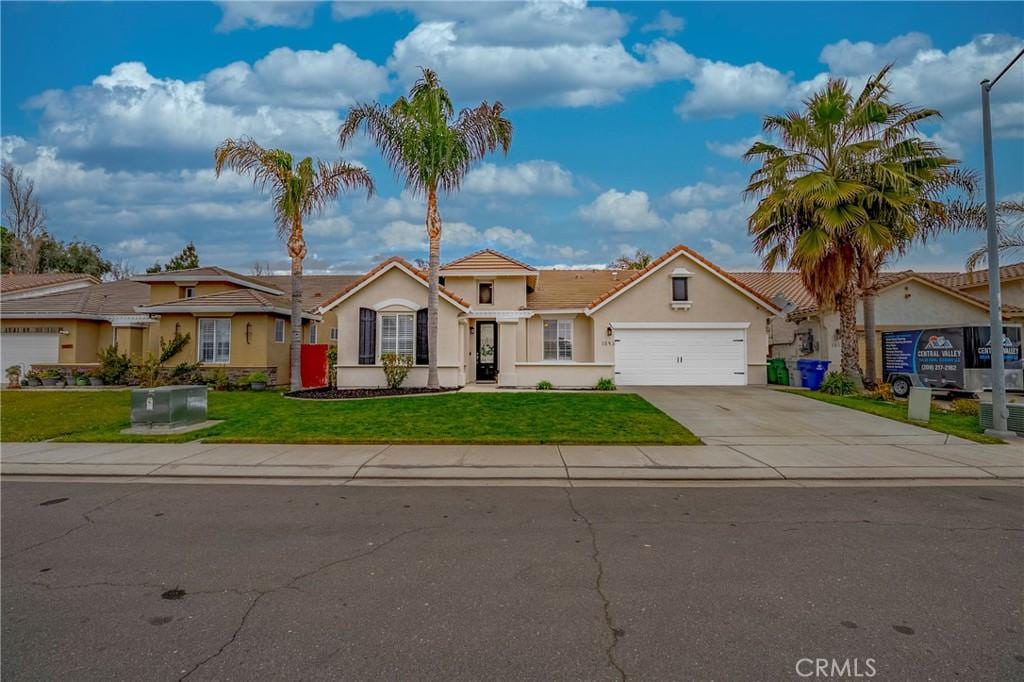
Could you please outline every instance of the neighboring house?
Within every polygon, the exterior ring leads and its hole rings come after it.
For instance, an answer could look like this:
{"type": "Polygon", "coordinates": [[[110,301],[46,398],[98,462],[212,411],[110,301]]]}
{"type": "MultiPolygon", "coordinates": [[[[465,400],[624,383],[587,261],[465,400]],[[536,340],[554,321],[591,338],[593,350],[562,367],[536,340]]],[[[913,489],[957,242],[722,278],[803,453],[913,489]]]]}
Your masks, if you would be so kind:
{"type": "Polygon", "coordinates": [[[49,273],[27,274],[11,274],[5,273],[0,276],[0,296],[2,300],[7,301],[40,296],[74,290],[94,285],[99,283],[99,279],[91,275],[79,273],[49,273]]]}
{"type": "MultiPolygon", "coordinates": [[[[1000,285],[1001,301],[1009,318],[1019,322],[1024,322],[1024,261],[1000,267],[1000,285]]],[[[988,301],[989,292],[988,283],[988,269],[984,269],[966,273],[928,273],[929,277],[936,279],[945,285],[984,301],[988,301]]]]}
{"type": "MultiPolygon", "coordinates": [[[[98,363],[97,351],[114,343],[124,352],[139,358],[147,353],[160,354],[160,341],[172,339],[176,333],[191,335],[189,344],[165,364],[201,362],[206,368],[222,367],[234,380],[257,370],[267,373],[272,384],[289,383],[290,313],[290,277],[250,277],[217,267],[205,267],[196,269],[140,275],[129,281],[100,284],[79,290],[14,301],[4,300],[2,307],[2,365],[84,367],[98,363]]],[[[303,343],[336,344],[335,335],[321,323],[316,307],[357,276],[307,276],[303,278],[303,343]]]]}
{"type": "MultiPolygon", "coordinates": [[[[908,271],[883,273],[875,306],[878,341],[877,367],[882,367],[880,334],[885,331],[931,327],[989,324],[989,303],[957,286],[963,283],[964,273],[936,272],[921,273],[908,271]]],[[[816,358],[830,360],[835,368],[840,364],[839,317],[835,311],[820,311],[809,291],[804,287],[797,272],[735,272],[735,277],[788,311],[772,320],[769,333],[770,357],[789,359],[816,358]]],[[[1014,305],[1004,305],[1004,320],[1017,323],[1024,318],[1024,308],[1014,305]]],[[[858,302],[857,323],[861,334],[860,347],[860,362],[864,364],[863,321],[863,306],[858,302]]]]}
{"type": "MultiPolygon", "coordinates": [[[[448,387],[490,381],[502,386],[532,386],[544,379],[563,387],[593,386],[603,376],[623,385],[736,385],[765,383],[768,322],[778,311],[772,302],[682,244],[668,251],[643,270],[540,270],[492,250],[479,251],[442,266],[438,327],[438,362],[440,383],[448,387]]],[[[427,376],[427,282],[425,274],[400,258],[390,258],[356,280],[320,306],[319,312],[339,329],[338,385],[343,386],[383,386],[382,352],[395,352],[412,356],[415,363],[406,384],[424,386],[427,376]]]]}

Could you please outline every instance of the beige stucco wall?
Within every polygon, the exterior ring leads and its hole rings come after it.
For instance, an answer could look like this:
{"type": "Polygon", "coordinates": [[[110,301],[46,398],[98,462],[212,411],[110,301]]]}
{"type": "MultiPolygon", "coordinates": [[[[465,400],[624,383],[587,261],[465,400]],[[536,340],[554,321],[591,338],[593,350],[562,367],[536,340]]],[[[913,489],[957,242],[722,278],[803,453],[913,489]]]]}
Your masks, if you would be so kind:
{"type": "MultiPolygon", "coordinates": [[[[338,362],[338,384],[342,386],[384,386],[383,372],[379,365],[359,365],[358,331],[359,327],[359,309],[365,307],[380,311],[387,300],[407,300],[413,307],[396,305],[384,306],[386,310],[413,312],[427,306],[427,288],[421,281],[394,267],[377,278],[324,315],[325,321],[337,325],[339,329],[338,362]]],[[[443,385],[462,385],[465,381],[458,318],[460,310],[442,297],[439,307],[437,358],[443,385]]],[[[416,386],[421,372],[415,367],[407,380],[409,386],[416,386]]],[[[377,341],[379,349],[380,335],[378,328],[377,341]]],[[[425,383],[425,367],[422,378],[425,383]]]]}
{"type": "MultiPolygon", "coordinates": [[[[1010,305],[1020,306],[1024,307],[1024,279],[1016,279],[1018,280],[1004,281],[1001,282],[1000,292],[1002,303],[1010,305]]],[[[988,285],[986,283],[972,287],[966,287],[960,290],[976,298],[988,301],[988,285]]]]}
{"type": "Polygon", "coordinates": [[[609,325],[616,322],[749,322],[751,326],[747,329],[748,383],[764,383],[768,344],[767,324],[772,312],[694,261],[684,253],[679,253],[665,265],[591,315],[593,319],[594,362],[614,362],[614,341],[604,333],[609,325]],[[688,287],[688,295],[693,304],[689,310],[672,309],[671,272],[681,266],[692,273],[688,287]]]}
{"type": "Polygon", "coordinates": [[[522,322],[526,326],[525,343],[525,348],[520,349],[518,361],[537,362],[543,361],[543,324],[545,320],[564,319],[573,319],[573,362],[594,362],[594,323],[592,319],[583,314],[565,313],[546,313],[540,312],[522,322]]]}
{"type": "MultiPolygon", "coordinates": [[[[183,297],[179,285],[173,282],[146,282],[149,286],[150,304],[154,304],[177,300],[183,297]]],[[[195,285],[195,297],[238,289],[237,285],[225,282],[200,282],[195,285]]],[[[191,281],[186,278],[181,281],[191,281]]]]}
{"type": "Polygon", "coordinates": [[[516,367],[517,385],[523,387],[534,387],[542,380],[550,381],[555,387],[576,388],[592,388],[600,378],[614,378],[614,363],[581,363],[537,362],[539,363],[517,363],[516,367]]]}
{"type": "Polygon", "coordinates": [[[474,310],[517,310],[526,307],[526,276],[445,276],[445,286],[470,304],[474,310]],[[478,294],[477,282],[493,282],[493,303],[489,305],[482,305],[477,302],[478,294]]]}

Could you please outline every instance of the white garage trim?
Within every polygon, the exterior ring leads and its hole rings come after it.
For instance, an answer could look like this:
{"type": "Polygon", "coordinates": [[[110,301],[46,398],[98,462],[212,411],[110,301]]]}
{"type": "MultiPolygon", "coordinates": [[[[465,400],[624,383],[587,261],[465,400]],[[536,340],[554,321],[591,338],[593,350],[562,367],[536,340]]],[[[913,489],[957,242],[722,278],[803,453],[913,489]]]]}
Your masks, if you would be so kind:
{"type": "Polygon", "coordinates": [[[751,326],[751,322],[640,322],[618,323],[613,322],[609,324],[613,329],[747,329],[751,326]]]}
{"type": "Polygon", "coordinates": [[[625,323],[612,326],[615,331],[614,350],[616,383],[623,385],[718,386],[739,386],[748,384],[747,347],[747,323],[625,323]]]}

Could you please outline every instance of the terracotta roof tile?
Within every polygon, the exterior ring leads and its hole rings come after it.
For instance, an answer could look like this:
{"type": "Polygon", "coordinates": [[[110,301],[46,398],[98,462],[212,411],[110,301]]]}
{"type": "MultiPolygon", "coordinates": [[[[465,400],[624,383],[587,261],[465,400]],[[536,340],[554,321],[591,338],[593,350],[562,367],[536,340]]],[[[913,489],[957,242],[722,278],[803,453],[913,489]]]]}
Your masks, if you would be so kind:
{"type": "Polygon", "coordinates": [[[0,293],[8,293],[75,282],[82,282],[90,284],[98,284],[99,280],[92,275],[81,273],[42,273],[20,274],[5,274],[0,275],[0,293]]]}
{"type": "MultiPolygon", "coordinates": [[[[988,283],[988,269],[982,269],[977,271],[962,273],[933,273],[940,276],[934,278],[951,287],[956,288],[972,287],[988,283]]],[[[1000,267],[1000,282],[1024,277],[1024,261],[1000,267]]]]}
{"type": "Polygon", "coordinates": [[[533,267],[492,249],[483,249],[449,262],[441,266],[441,270],[449,271],[454,270],[479,271],[523,270],[536,270],[533,267]]]}
{"type": "Polygon", "coordinates": [[[732,276],[754,290],[759,292],[762,297],[773,300],[780,294],[788,301],[794,305],[793,312],[804,312],[816,310],[817,305],[813,295],[804,285],[798,272],[785,271],[777,272],[753,271],[755,272],[732,272],[732,276]]]}
{"type": "Polygon", "coordinates": [[[527,294],[527,308],[534,310],[577,308],[585,308],[598,296],[612,288],[621,278],[628,275],[628,271],[614,270],[540,270],[534,289],[527,294]]]}

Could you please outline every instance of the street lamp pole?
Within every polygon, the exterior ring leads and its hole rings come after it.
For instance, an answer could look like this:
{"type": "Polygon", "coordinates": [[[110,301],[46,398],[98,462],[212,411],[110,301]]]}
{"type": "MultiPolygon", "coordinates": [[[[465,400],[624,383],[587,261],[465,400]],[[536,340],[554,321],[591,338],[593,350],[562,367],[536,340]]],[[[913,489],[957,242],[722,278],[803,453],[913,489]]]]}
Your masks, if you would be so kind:
{"type": "Polygon", "coordinates": [[[996,223],[995,208],[995,192],[990,103],[990,90],[998,81],[1024,54],[1022,49],[993,80],[981,81],[986,207],[988,275],[990,315],[990,350],[992,385],[992,416],[993,420],[991,432],[995,435],[1008,436],[1007,425],[1008,415],[1006,397],[1004,365],[1000,270],[999,265],[999,235],[996,223]]]}

